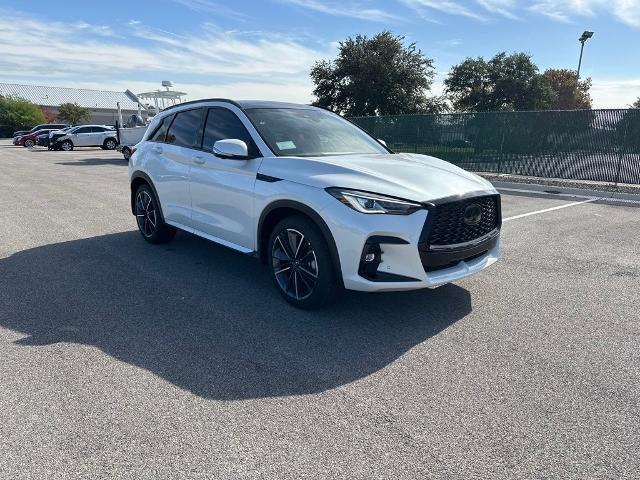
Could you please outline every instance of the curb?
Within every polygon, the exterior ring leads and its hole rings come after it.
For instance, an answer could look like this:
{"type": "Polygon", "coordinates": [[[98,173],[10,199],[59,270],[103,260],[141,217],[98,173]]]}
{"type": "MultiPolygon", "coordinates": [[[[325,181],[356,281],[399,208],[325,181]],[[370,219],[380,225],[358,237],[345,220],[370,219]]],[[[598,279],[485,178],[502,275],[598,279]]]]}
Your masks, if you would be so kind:
{"type": "Polygon", "coordinates": [[[636,206],[640,207],[640,194],[635,194],[620,192],[607,192],[599,190],[584,189],[578,188],[535,184],[531,184],[516,182],[491,181],[495,188],[502,192],[517,195],[517,194],[550,198],[557,197],[591,199],[598,199],[595,203],[600,203],[616,205],[636,206]]]}

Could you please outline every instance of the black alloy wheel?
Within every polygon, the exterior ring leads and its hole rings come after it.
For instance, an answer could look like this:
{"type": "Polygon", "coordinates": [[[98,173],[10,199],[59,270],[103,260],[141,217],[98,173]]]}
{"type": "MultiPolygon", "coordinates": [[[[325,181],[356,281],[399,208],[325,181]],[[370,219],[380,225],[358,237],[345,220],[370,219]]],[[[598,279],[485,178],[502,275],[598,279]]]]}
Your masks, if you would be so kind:
{"type": "Polygon", "coordinates": [[[311,296],[318,281],[318,263],[315,251],[310,243],[300,231],[290,228],[280,232],[277,236],[272,248],[272,267],[278,284],[283,291],[297,301],[303,300],[311,296]]]}
{"type": "Polygon", "coordinates": [[[137,224],[140,232],[145,240],[154,244],[165,243],[171,240],[174,236],[176,232],[175,228],[165,223],[159,209],[157,200],[149,185],[143,184],[137,190],[135,195],[134,208],[137,224]]]}
{"type": "Polygon", "coordinates": [[[273,280],[282,296],[291,304],[301,309],[311,309],[320,307],[335,299],[339,290],[335,271],[327,241],[319,229],[309,218],[302,215],[295,215],[281,220],[272,231],[268,246],[268,257],[273,280]]]}
{"type": "Polygon", "coordinates": [[[135,203],[137,223],[141,233],[148,238],[152,236],[156,231],[158,224],[158,216],[156,210],[156,208],[151,195],[147,190],[142,189],[137,194],[135,203]]]}

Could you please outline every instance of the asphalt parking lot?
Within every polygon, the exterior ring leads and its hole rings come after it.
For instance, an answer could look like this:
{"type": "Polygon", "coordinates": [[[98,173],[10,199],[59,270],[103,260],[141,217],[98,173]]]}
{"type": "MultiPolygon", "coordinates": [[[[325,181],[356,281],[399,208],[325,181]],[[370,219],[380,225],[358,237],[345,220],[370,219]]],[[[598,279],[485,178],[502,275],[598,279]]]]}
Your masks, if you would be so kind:
{"type": "Polygon", "coordinates": [[[503,195],[502,261],[479,275],[438,289],[398,294],[345,294],[341,302],[323,311],[301,312],[284,303],[270,283],[266,270],[255,260],[181,232],[166,246],[151,246],[141,239],[130,211],[126,163],[120,154],[97,149],[60,152],[15,147],[0,142],[0,478],[163,478],[363,478],[512,478],[638,478],[640,459],[640,209],[589,202],[529,215],[522,215],[575,203],[572,199],[503,195]]]}

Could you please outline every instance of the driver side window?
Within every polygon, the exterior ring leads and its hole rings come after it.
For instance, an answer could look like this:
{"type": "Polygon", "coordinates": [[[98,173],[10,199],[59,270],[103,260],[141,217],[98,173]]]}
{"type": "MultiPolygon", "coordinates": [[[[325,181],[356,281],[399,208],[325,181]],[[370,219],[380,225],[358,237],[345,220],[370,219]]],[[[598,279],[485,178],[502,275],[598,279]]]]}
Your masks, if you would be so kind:
{"type": "Polygon", "coordinates": [[[261,155],[251,136],[238,117],[231,111],[222,107],[214,107],[209,109],[204,133],[203,144],[203,150],[211,152],[216,141],[227,139],[236,139],[244,141],[247,145],[249,157],[255,158],[261,155]]]}

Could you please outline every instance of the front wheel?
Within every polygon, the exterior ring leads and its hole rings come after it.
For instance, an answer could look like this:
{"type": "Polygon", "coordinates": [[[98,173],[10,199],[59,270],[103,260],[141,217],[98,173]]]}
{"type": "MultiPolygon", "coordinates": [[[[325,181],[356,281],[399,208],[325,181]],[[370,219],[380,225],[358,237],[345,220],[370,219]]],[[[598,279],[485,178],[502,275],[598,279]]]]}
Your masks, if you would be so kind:
{"type": "Polygon", "coordinates": [[[116,148],[117,144],[116,140],[112,139],[108,139],[104,141],[103,147],[104,149],[109,150],[113,150],[116,148]]]}
{"type": "Polygon", "coordinates": [[[128,162],[130,159],[131,155],[131,151],[128,147],[124,147],[122,150],[122,152],[124,159],[128,162]]]}
{"type": "Polygon", "coordinates": [[[137,224],[140,232],[145,240],[153,244],[167,243],[172,240],[176,232],[175,228],[165,223],[160,212],[158,200],[149,185],[143,184],[138,187],[135,194],[135,202],[134,207],[137,224]]]}
{"type": "Polygon", "coordinates": [[[74,147],[73,143],[69,140],[65,140],[60,144],[60,148],[64,151],[72,151],[74,147]]]}
{"type": "Polygon", "coordinates": [[[32,148],[34,145],[34,141],[32,140],[26,140],[24,143],[24,147],[28,148],[32,148]]]}
{"type": "Polygon", "coordinates": [[[306,309],[318,308],[329,303],[336,297],[338,290],[336,276],[327,242],[317,226],[306,217],[297,215],[283,219],[277,224],[271,234],[268,249],[270,257],[270,266],[273,280],[279,291],[286,301],[299,308],[306,309]]]}

